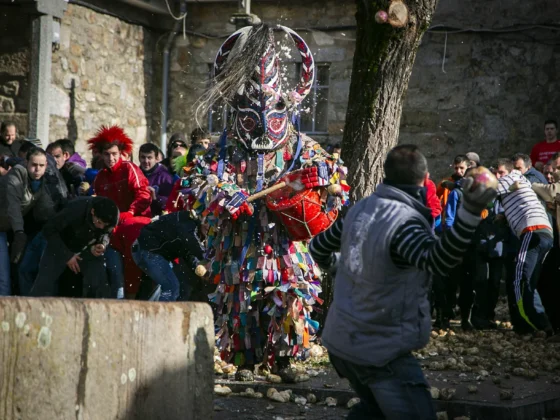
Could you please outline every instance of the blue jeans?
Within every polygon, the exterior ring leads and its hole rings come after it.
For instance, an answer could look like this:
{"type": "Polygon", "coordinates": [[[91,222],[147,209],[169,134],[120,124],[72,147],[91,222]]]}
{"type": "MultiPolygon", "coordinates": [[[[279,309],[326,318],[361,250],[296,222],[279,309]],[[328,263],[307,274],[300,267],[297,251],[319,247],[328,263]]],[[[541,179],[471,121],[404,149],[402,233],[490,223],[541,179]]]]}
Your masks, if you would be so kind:
{"type": "Polygon", "coordinates": [[[40,231],[32,240],[26,248],[23,258],[18,268],[20,293],[21,296],[29,296],[35,280],[38,274],[41,257],[48,243],[40,231]]]}
{"type": "Polygon", "coordinates": [[[113,248],[109,246],[104,253],[104,257],[107,271],[107,275],[113,296],[113,297],[117,296],[118,289],[124,287],[124,270],[123,257],[121,253],[117,251],[113,248]]]}
{"type": "Polygon", "coordinates": [[[358,365],[346,360],[337,357],[329,353],[330,360],[340,376],[347,378],[360,398],[360,403],[352,408],[347,419],[383,419],[416,420],[428,420],[437,419],[431,396],[420,365],[416,359],[410,354],[404,355],[381,367],[358,365]]]}
{"type": "Polygon", "coordinates": [[[11,293],[11,287],[10,264],[10,257],[8,247],[7,236],[7,232],[0,232],[0,296],[9,296],[11,293]]]}
{"type": "Polygon", "coordinates": [[[169,261],[162,256],[158,254],[142,250],[135,244],[132,249],[132,256],[137,266],[151,278],[155,282],[161,286],[161,295],[159,301],[176,301],[179,295],[179,281],[172,268],[169,261]]]}

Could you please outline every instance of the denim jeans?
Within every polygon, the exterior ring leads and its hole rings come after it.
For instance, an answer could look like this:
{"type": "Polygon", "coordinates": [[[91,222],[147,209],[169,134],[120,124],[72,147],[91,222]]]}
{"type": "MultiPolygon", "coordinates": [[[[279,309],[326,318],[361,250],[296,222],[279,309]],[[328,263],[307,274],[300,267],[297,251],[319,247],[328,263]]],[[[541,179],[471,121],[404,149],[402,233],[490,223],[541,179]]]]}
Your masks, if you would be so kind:
{"type": "Polygon", "coordinates": [[[371,419],[428,420],[437,419],[431,396],[428,390],[428,386],[419,363],[411,354],[404,355],[381,367],[358,365],[329,353],[330,360],[339,375],[347,379],[360,398],[360,403],[352,408],[347,419],[371,419]]]}
{"type": "Polygon", "coordinates": [[[169,261],[162,256],[158,254],[143,250],[135,244],[132,249],[132,256],[137,266],[151,278],[155,282],[161,286],[161,295],[159,301],[176,301],[179,296],[179,281],[172,268],[169,261]]]}
{"type": "Polygon", "coordinates": [[[41,257],[48,243],[40,231],[32,240],[27,247],[22,260],[18,268],[20,293],[21,296],[29,296],[35,280],[39,271],[39,265],[41,257]]]}
{"type": "Polygon", "coordinates": [[[10,257],[8,247],[7,236],[7,232],[0,232],[0,296],[9,296],[11,293],[11,287],[10,264],[10,257]]]}
{"type": "Polygon", "coordinates": [[[109,246],[106,250],[104,256],[107,271],[107,275],[111,289],[113,297],[117,297],[118,289],[124,287],[125,278],[124,280],[124,265],[123,258],[122,254],[113,248],[109,246]]]}

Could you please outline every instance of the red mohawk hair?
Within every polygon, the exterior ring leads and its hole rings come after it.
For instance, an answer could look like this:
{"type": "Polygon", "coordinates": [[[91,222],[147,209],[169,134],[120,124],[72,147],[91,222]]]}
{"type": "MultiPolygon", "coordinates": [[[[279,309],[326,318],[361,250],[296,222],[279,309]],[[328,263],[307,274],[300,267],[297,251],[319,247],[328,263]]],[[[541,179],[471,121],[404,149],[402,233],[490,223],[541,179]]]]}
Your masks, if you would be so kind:
{"type": "Polygon", "coordinates": [[[133,148],[133,142],[131,138],[127,136],[127,135],[121,127],[117,126],[105,127],[107,126],[102,126],[93,138],[92,138],[87,141],[90,150],[96,150],[101,153],[104,150],[113,146],[118,146],[119,150],[128,154],[131,155],[133,148]]]}

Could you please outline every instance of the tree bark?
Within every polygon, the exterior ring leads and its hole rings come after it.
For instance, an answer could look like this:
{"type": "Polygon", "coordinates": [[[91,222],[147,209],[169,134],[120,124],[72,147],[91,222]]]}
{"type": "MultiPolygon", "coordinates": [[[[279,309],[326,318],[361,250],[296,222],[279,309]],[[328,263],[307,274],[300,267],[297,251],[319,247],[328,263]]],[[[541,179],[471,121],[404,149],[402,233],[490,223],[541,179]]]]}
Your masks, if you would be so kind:
{"type": "Polygon", "coordinates": [[[357,20],[356,44],[342,149],[342,156],[349,169],[349,183],[352,187],[351,198],[356,201],[372,193],[375,187],[383,179],[383,163],[387,152],[397,144],[403,103],[418,48],[423,34],[428,28],[438,0],[404,0],[409,12],[408,23],[402,28],[394,28],[389,23],[381,24],[375,22],[375,14],[381,10],[387,11],[390,2],[386,0],[357,0],[356,22],[357,20]]]}

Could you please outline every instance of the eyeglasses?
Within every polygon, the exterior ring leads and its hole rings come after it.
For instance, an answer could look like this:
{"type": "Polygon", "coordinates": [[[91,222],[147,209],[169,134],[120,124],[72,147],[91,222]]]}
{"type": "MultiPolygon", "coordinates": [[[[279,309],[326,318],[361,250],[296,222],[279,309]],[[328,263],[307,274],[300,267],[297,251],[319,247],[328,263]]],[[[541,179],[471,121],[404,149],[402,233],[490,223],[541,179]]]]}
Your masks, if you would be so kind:
{"type": "Polygon", "coordinates": [[[178,148],[179,147],[187,148],[186,144],[182,142],[175,142],[171,144],[171,148],[174,149],[178,148]]]}

